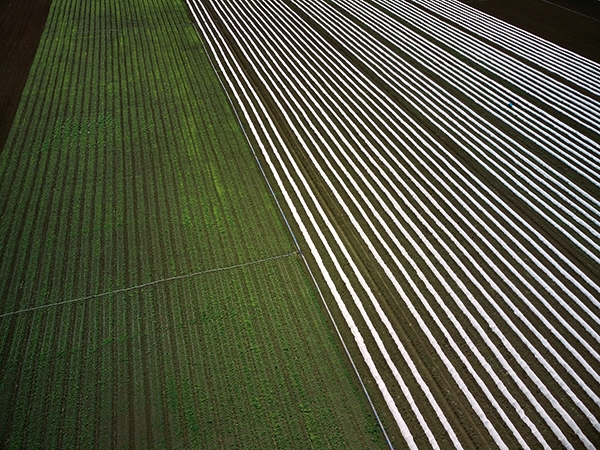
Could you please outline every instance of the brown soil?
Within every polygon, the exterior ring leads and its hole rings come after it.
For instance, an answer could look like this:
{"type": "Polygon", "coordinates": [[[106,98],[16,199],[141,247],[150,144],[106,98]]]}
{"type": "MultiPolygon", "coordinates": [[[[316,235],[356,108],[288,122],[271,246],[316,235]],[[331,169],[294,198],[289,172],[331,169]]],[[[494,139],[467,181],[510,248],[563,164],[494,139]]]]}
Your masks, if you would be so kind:
{"type": "Polygon", "coordinates": [[[3,86],[0,90],[0,151],[3,149],[14,119],[19,103],[46,21],[50,8],[51,0],[0,0],[0,86],[3,86]]]}
{"type": "Polygon", "coordinates": [[[593,0],[460,0],[472,7],[557,44],[589,59],[600,62],[600,2],[593,0]]]}

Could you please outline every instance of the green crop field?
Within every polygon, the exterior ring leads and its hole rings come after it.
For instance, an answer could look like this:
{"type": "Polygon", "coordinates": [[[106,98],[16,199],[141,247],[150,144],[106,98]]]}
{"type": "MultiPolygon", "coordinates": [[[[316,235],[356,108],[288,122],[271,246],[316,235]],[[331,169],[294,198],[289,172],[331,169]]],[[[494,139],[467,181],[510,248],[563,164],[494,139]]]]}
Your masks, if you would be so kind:
{"type": "Polygon", "coordinates": [[[315,289],[272,198],[181,0],[74,1],[55,0],[10,134],[0,158],[0,448],[357,448],[382,447],[383,437],[327,319],[315,289]]]}

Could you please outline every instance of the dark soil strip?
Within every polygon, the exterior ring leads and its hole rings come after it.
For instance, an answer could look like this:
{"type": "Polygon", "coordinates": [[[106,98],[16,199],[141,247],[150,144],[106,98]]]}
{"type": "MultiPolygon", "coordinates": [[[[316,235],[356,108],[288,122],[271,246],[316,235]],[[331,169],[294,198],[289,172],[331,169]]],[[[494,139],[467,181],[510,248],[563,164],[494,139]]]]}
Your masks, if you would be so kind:
{"type": "Polygon", "coordinates": [[[483,1],[459,0],[472,7],[557,44],[578,54],[600,63],[600,2],[593,0],[490,0],[483,1]]]}
{"type": "Polygon", "coordinates": [[[1,88],[0,93],[0,151],[3,149],[14,119],[20,100],[49,12],[51,0],[0,0],[0,84],[1,88]]]}

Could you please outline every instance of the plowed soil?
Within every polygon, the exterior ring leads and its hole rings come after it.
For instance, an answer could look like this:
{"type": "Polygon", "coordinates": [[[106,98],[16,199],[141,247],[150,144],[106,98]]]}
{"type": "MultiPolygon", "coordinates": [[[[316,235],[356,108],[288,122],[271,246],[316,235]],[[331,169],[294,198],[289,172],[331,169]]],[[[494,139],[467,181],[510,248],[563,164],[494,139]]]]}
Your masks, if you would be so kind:
{"type": "Polygon", "coordinates": [[[51,0],[2,0],[0,4],[0,77],[0,136],[0,152],[4,147],[5,142],[12,125],[27,78],[50,8],[51,0]]]}

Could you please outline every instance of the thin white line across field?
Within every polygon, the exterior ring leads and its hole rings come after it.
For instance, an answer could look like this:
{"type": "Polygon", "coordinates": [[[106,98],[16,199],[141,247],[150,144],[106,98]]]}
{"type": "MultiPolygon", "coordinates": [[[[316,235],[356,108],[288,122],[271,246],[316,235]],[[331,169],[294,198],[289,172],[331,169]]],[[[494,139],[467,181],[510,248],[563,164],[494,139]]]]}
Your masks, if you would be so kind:
{"type": "Polygon", "coordinates": [[[0,319],[22,313],[29,312],[76,302],[84,301],[109,295],[122,293],[140,289],[154,285],[177,280],[185,279],[205,274],[229,270],[248,266],[292,256],[299,254],[301,252],[296,251],[289,253],[270,257],[230,266],[209,269],[188,274],[161,279],[129,287],[73,299],[34,307],[10,312],[0,315],[0,319]]]}

